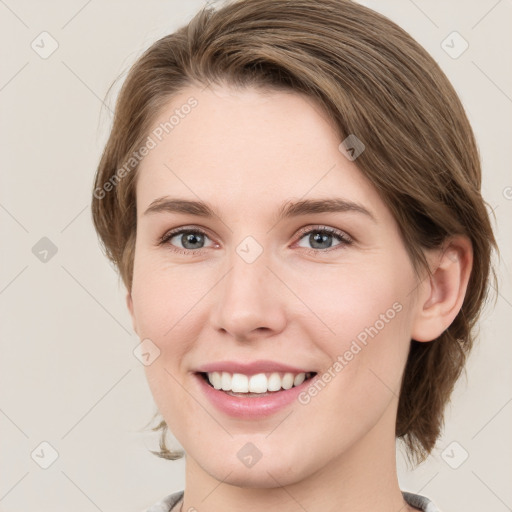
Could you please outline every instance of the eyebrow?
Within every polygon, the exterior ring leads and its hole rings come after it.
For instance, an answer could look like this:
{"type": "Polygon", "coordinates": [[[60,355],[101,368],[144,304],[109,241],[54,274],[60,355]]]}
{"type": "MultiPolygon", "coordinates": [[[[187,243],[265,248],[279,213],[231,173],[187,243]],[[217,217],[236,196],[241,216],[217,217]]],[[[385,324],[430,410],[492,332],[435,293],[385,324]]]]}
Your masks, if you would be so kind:
{"type": "MultiPolygon", "coordinates": [[[[276,223],[289,218],[311,214],[345,212],[355,212],[363,214],[377,223],[375,216],[365,207],[357,203],[340,198],[328,198],[324,199],[312,199],[293,201],[287,201],[282,204],[278,210],[276,216],[276,223]]],[[[212,206],[205,202],[175,198],[164,196],[153,201],[143,214],[146,215],[164,212],[188,214],[206,218],[220,217],[212,206]]]]}

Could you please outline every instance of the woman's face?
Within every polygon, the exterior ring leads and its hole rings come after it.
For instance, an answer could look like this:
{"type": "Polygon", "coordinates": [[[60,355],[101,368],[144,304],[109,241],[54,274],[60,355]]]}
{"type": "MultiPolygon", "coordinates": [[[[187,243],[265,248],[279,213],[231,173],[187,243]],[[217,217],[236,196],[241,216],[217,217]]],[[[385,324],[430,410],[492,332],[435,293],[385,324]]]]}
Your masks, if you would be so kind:
{"type": "MultiPolygon", "coordinates": [[[[188,87],[161,111],[139,171],[137,186],[137,231],[133,285],[128,301],[136,332],[151,350],[144,371],[159,410],[187,454],[187,460],[217,480],[252,487],[287,485],[343,460],[354,462],[366,451],[394,453],[394,428],[401,377],[406,360],[417,307],[413,292],[418,282],[394,218],[373,188],[339,146],[341,141],[319,108],[309,99],[292,92],[263,92],[250,89],[188,87]],[[206,216],[206,203],[216,213],[206,216]]],[[[363,141],[370,152],[372,141],[363,141]]]]}

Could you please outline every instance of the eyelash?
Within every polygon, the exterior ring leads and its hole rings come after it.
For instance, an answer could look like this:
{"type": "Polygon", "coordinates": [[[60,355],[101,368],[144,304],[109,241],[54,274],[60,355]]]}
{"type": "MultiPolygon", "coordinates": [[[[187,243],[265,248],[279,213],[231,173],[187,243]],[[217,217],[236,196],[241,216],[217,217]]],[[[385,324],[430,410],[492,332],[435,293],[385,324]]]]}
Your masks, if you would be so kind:
{"type": "MultiPolygon", "coordinates": [[[[297,242],[301,240],[305,236],[314,232],[319,233],[332,235],[336,237],[340,243],[338,245],[325,249],[316,249],[301,247],[306,253],[317,255],[320,253],[326,253],[352,244],[353,242],[352,238],[345,233],[336,229],[325,226],[315,226],[301,229],[297,235],[297,242]]],[[[169,240],[178,235],[186,233],[199,234],[208,237],[208,234],[203,230],[196,228],[180,228],[168,232],[162,236],[158,243],[159,247],[165,245],[169,240]]],[[[201,253],[206,248],[196,249],[181,249],[170,244],[168,244],[172,251],[181,254],[194,256],[201,253]]]]}

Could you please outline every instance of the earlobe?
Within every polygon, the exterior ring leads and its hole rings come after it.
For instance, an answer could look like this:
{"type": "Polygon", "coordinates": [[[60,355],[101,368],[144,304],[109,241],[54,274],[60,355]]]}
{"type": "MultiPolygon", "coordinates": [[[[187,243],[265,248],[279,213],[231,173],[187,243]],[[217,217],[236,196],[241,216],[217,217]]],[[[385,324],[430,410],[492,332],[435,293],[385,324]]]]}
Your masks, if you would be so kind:
{"type": "Polygon", "coordinates": [[[418,296],[419,298],[412,331],[411,338],[417,341],[432,341],[441,335],[451,324],[461,309],[467,289],[473,261],[473,253],[470,240],[466,237],[457,236],[447,240],[442,249],[435,251],[428,255],[431,265],[432,273],[424,279],[418,296]]]}

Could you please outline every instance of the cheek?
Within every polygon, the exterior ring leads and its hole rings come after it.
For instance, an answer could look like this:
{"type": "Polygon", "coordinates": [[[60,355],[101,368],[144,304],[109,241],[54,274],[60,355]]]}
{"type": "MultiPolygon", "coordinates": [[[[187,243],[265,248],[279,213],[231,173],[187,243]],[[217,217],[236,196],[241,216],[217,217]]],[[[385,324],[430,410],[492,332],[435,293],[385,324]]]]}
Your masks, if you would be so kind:
{"type": "MultiPolygon", "coordinates": [[[[213,285],[208,285],[208,277],[213,273],[206,269],[202,272],[193,271],[191,265],[186,268],[162,265],[161,261],[152,261],[150,257],[139,256],[135,261],[132,289],[133,306],[140,339],[149,339],[155,345],[159,355],[151,364],[144,367],[148,384],[158,407],[171,426],[176,404],[184,404],[187,400],[187,396],[180,385],[187,362],[187,354],[193,349],[195,341],[199,338],[205,319],[202,307],[206,291],[213,285]]],[[[188,416],[184,415],[181,421],[187,421],[188,416]]]]}
{"type": "Polygon", "coordinates": [[[155,338],[155,343],[161,343],[166,340],[178,339],[177,333],[190,326],[190,320],[194,318],[195,308],[207,289],[204,277],[197,272],[192,274],[187,268],[167,266],[160,260],[154,261],[148,256],[143,255],[135,260],[132,295],[134,310],[141,337],[155,338]]]}
{"type": "Polygon", "coordinates": [[[173,398],[178,391],[174,377],[178,375],[178,366],[186,350],[187,337],[184,331],[187,318],[186,313],[191,307],[186,304],[189,300],[190,295],[180,289],[177,272],[163,272],[151,267],[141,258],[135,260],[132,290],[132,295],[134,314],[140,339],[148,343],[154,360],[149,364],[144,366],[147,381],[158,408],[163,412],[169,399],[174,402],[179,398],[173,398]]]}
{"type": "MultiPolygon", "coordinates": [[[[399,394],[401,375],[406,362],[410,341],[411,319],[411,291],[414,286],[414,276],[408,259],[397,256],[395,262],[390,261],[380,264],[376,261],[363,267],[336,267],[327,272],[310,273],[308,282],[303,284],[298,293],[307,298],[308,305],[315,315],[308,315],[301,325],[301,330],[308,330],[309,338],[330,358],[322,378],[333,393],[326,393],[318,403],[325,407],[334,396],[343,396],[345,405],[351,404],[349,409],[359,416],[361,421],[379,411],[399,394]]],[[[346,407],[340,406],[340,410],[346,411],[346,407]]]]}
{"type": "Polygon", "coordinates": [[[339,345],[342,349],[344,342],[358,337],[362,340],[370,335],[368,329],[375,335],[375,330],[389,333],[393,330],[404,333],[405,325],[402,321],[402,329],[397,329],[399,323],[394,320],[399,317],[403,320],[403,311],[410,301],[410,291],[414,288],[415,280],[407,258],[397,255],[397,262],[384,261],[369,257],[364,263],[354,261],[341,265],[311,266],[300,279],[290,274],[284,278],[293,283],[293,290],[309,309],[310,314],[301,316],[304,320],[303,325],[311,329],[311,339],[316,340],[320,333],[325,333],[320,337],[335,348],[339,345]]]}

